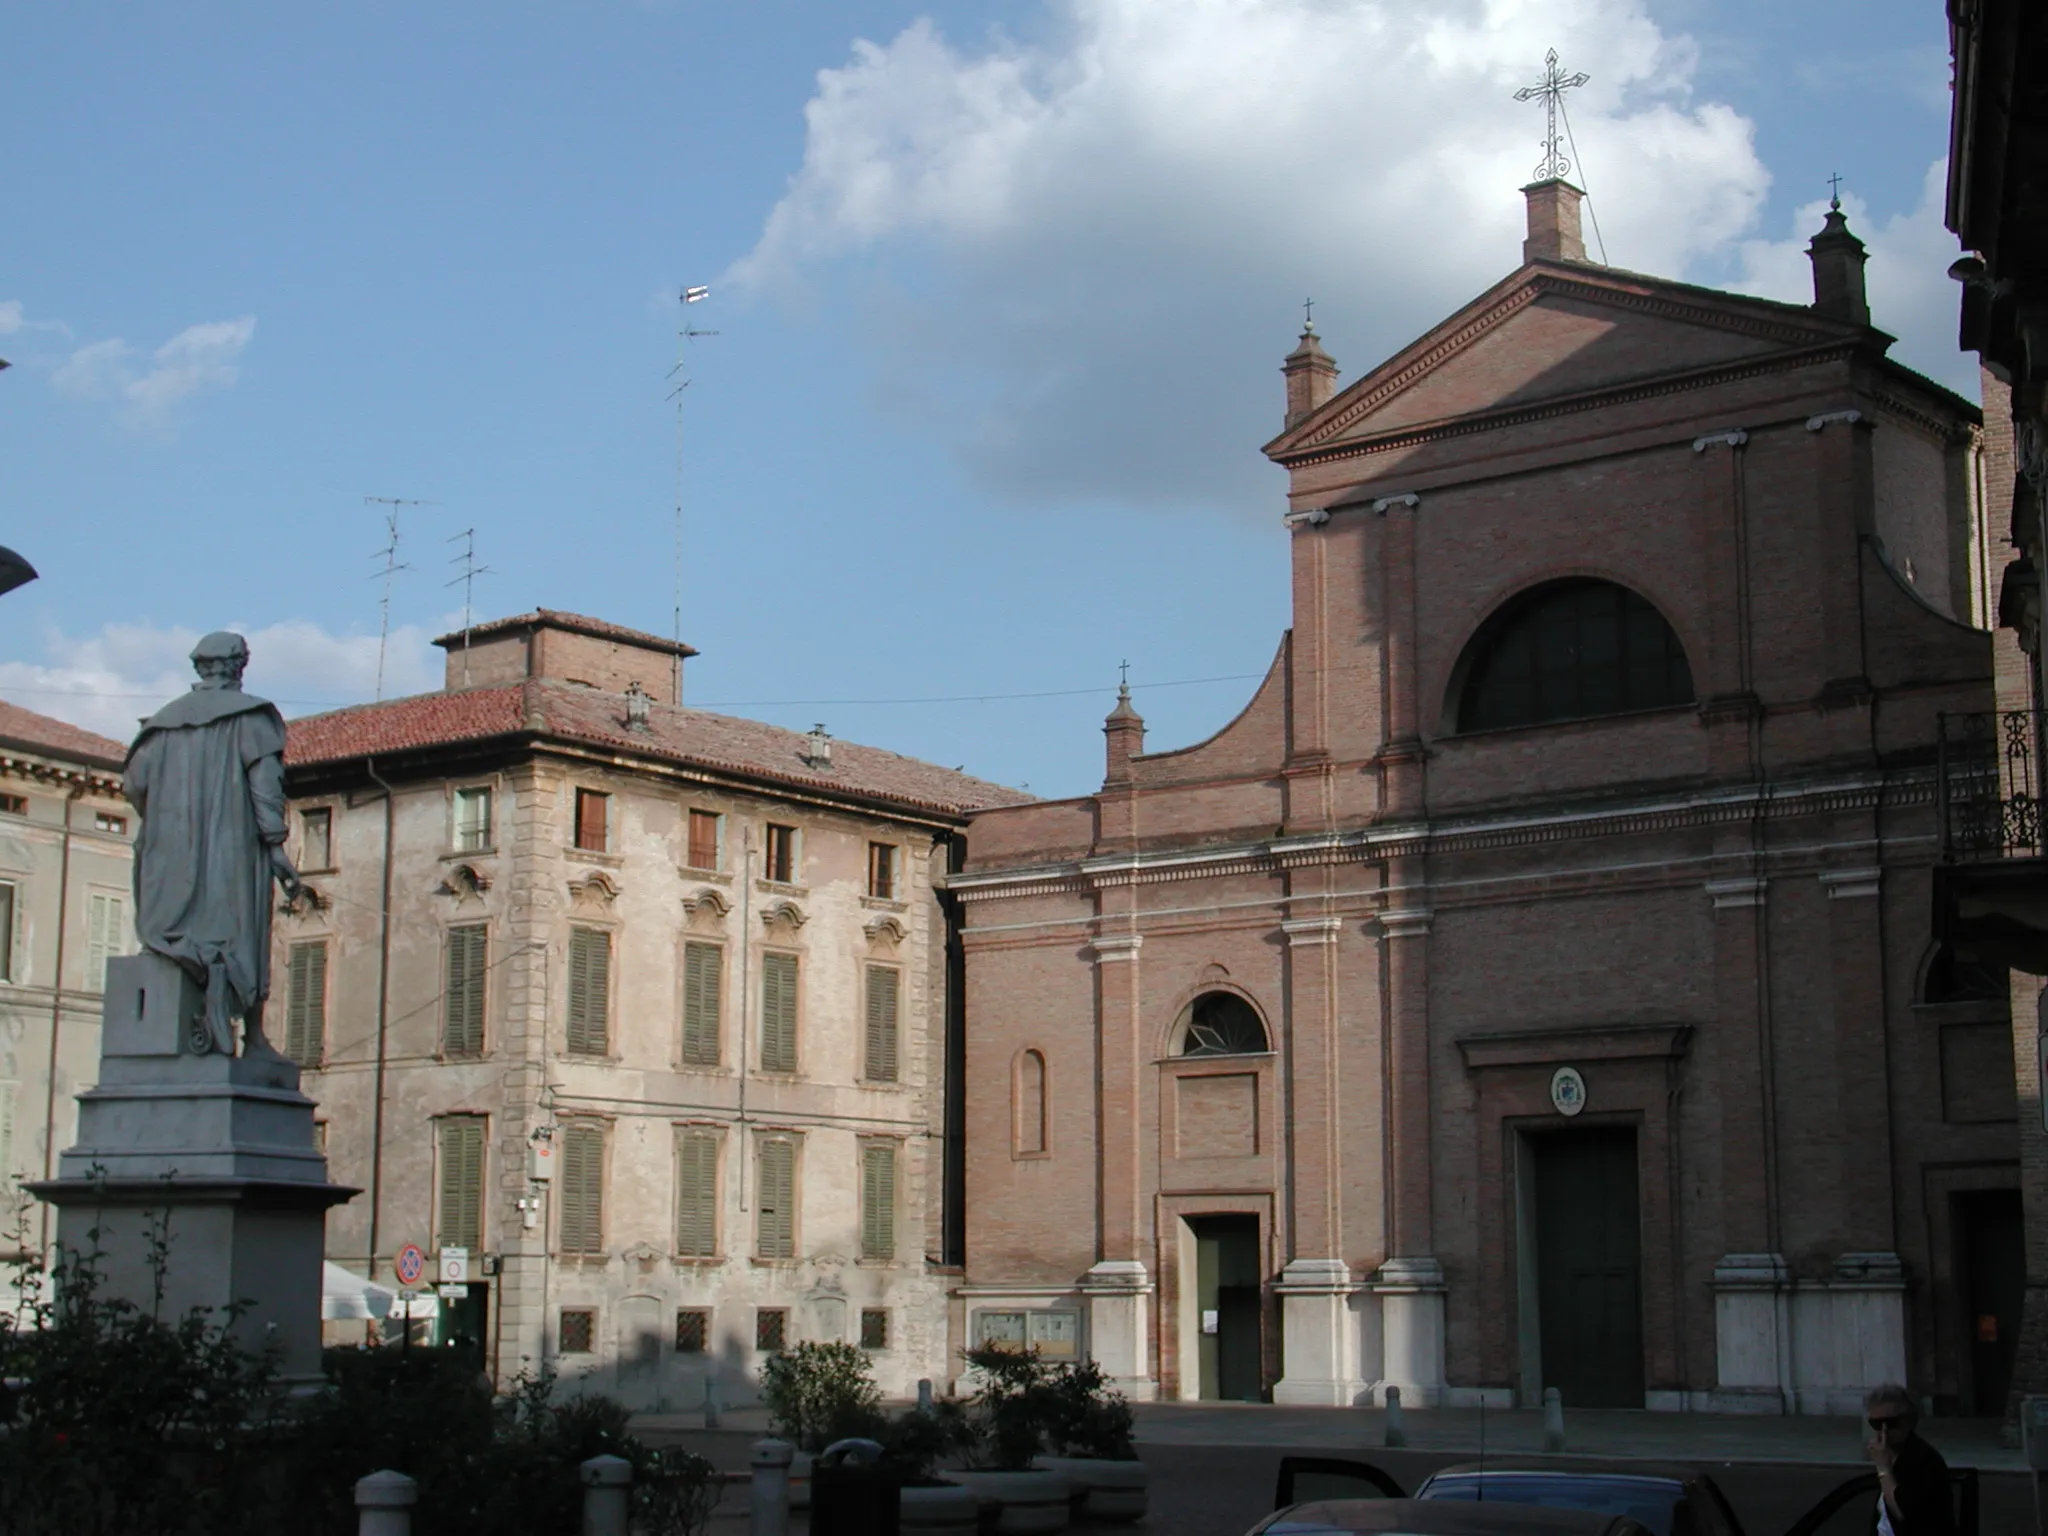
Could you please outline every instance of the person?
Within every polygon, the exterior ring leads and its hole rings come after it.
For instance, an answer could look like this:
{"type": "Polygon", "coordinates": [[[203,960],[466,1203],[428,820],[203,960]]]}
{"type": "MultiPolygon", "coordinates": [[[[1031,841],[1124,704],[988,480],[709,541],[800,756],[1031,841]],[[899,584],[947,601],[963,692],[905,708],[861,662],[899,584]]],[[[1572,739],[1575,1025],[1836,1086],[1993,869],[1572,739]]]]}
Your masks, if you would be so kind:
{"type": "Polygon", "coordinates": [[[1938,1451],[1916,1434],[1918,1413],[1904,1385],[1888,1383],[1873,1388],[1865,1398],[1865,1417],[1872,1436],[1865,1447],[1880,1482],[1872,1529],[1880,1536],[1956,1536],[1954,1508],[1947,1465],[1938,1451]]]}
{"type": "Polygon", "coordinates": [[[277,1056],[261,1035],[261,1011],[269,990],[269,959],[273,881],[295,900],[301,883],[284,847],[287,835],[283,766],[285,727],[275,706],[240,690],[249,650],[241,635],[220,631],[204,637],[190,654],[199,682],[144,722],[128,756],[123,784],[141,819],[134,854],[135,927],[144,948],[175,961],[206,990],[204,1019],[190,1047],[234,1055],[233,1018],[243,1021],[243,1056],[277,1056]]]}

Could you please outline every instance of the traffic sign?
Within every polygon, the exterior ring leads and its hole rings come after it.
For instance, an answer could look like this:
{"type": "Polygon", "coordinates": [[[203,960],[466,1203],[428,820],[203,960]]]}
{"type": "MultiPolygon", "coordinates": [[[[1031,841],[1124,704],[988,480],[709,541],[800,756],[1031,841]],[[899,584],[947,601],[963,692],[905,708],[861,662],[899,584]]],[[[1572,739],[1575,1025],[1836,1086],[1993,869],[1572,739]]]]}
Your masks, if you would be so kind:
{"type": "Polygon", "coordinates": [[[426,1261],[423,1250],[416,1244],[408,1243],[399,1250],[394,1261],[394,1271],[401,1285],[409,1287],[416,1285],[425,1273],[426,1261]]]}
{"type": "Polygon", "coordinates": [[[439,1253],[439,1281],[444,1284],[465,1284],[469,1281],[470,1257],[469,1250],[465,1247],[443,1246],[439,1253]]]}

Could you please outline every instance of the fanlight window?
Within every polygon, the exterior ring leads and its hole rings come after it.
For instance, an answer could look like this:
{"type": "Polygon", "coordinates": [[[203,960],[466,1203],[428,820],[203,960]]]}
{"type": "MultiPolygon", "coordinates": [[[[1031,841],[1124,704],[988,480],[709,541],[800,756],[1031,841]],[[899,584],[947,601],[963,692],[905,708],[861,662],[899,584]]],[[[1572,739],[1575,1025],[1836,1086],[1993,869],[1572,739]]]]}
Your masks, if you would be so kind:
{"type": "Polygon", "coordinates": [[[1191,1007],[1180,1050],[1182,1056],[1213,1056],[1264,1053],[1270,1048],[1264,1027],[1256,1011],[1242,997],[1226,992],[1211,992],[1197,999],[1191,1007]]]}
{"type": "Polygon", "coordinates": [[[1922,1001],[1934,1005],[1969,1002],[2009,1003],[2009,970],[1988,961],[1962,958],[1950,945],[1943,944],[1927,966],[1922,1001]]]}
{"type": "Polygon", "coordinates": [[[1693,702],[1694,692],[1689,665],[1675,633],[1657,610],[1641,596],[1615,584],[1591,579],[1569,579],[1547,583],[1520,595],[1495,615],[1474,639],[1463,667],[1454,728],[1473,731],[1601,716],[1693,702]]]}

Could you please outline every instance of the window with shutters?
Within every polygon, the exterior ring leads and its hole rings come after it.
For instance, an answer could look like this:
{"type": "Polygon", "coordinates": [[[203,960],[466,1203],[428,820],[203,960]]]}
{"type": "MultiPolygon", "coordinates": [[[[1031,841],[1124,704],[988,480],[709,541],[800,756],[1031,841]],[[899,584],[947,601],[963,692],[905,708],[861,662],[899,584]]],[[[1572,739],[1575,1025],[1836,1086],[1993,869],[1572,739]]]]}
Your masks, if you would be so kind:
{"type": "Polygon", "coordinates": [[[446,964],[442,1052],[451,1057],[478,1056],[484,1049],[485,992],[488,948],[486,924],[452,926],[446,933],[446,964]]]}
{"type": "Polygon", "coordinates": [[[877,1082],[896,1082],[899,1075],[899,1018],[900,972],[890,967],[868,966],[865,971],[865,1031],[864,1078],[877,1082]]]}
{"type": "Polygon", "coordinates": [[[88,898],[88,940],[86,960],[86,990],[94,992],[104,992],[107,961],[123,953],[125,922],[125,905],[122,896],[93,891],[88,898]]]}
{"type": "Polygon", "coordinates": [[[603,1126],[589,1123],[571,1123],[562,1128],[557,1198],[560,1210],[559,1250],[566,1254],[598,1254],[604,1251],[604,1192],[605,1138],[603,1126]]]}
{"type": "Polygon", "coordinates": [[[860,1312],[860,1347],[867,1350],[886,1350],[889,1346],[889,1312],[885,1309],[867,1308],[860,1312]]]}
{"type": "Polygon", "coordinates": [[[887,1262],[895,1259],[896,1233],[898,1143],[891,1141],[864,1141],[861,1145],[860,1222],[860,1255],[863,1260],[887,1262]]]}
{"type": "Polygon", "coordinates": [[[723,818],[718,813],[693,809],[688,812],[688,865],[691,869],[714,871],[721,867],[722,833],[723,818]]]}
{"type": "Polygon", "coordinates": [[[797,1067],[797,998],[799,974],[797,956],[770,952],[762,956],[760,1068],[765,1072],[794,1072],[797,1067]]]}
{"type": "Polygon", "coordinates": [[[710,1312],[706,1309],[678,1309],[676,1316],[675,1349],[678,1354],[693,1354],[705,1352],[708,1346],[710,1312]]]}
{"type": "Polygon", "coordinates": [[[11,882],[0,882],[0,981],[14,981],[18,979],[15,966],[14,946],[17,887],[11,882]]]}
{"type": "Polygon", "coordinates": [[[793,1140],[782,1137],[764,1137],[757,1143],[756,1234],[756,1256],[766,1259],[786,1259],[795,1257],[796,1146],[793,1140]]]}
{"type": "Polygon", "coordinates": [[[608,848],[608,817],[609,795],[602,792],[578,788],[575,793],[575,816],[574,841],[576,849],[603,853],[608,848]]]}
{"type": "Polygon", "coordinates": [[[720,1138],[717,1132],[702,1128],[679,1129],[676,1140],[676,1253],[686,1257],[714,1257],[718,1251],[720,1195],[719,1168],[720,1138]]]}
{"type": "Polygon", "coordinates": [[[573,1054],[604,1055],[609,1049],[608,1022],[610,995],[609,980],[612,936],[607,930],[585,927],[570,928],[566,1048],[573,1054]]]}
{"type": "Polygon", "coordinates": [[[715,1067],[721,1060],[721,992],[723,949],[719,945],[691,941],[684,946],[681,1055],[685,1065],[715,1067]]]}
{"type": "Polygon", "coordinates": [[[303,1067],[318,1067],[324,1050],[328,944],[324,939],[292,943],[288,952],[284,1054],[303,1067]]]}
{"type": "Polygon", "coordinates": [[[558,1354],[584,1354],[593,1352],[596,1329],[596,1313],[594,1309],[582,1308],[565,1308],[560,1311],[558,1333],[558,1354]]]}
{"type": "Polygon", "coordinates": [[[29,808],[27,797],[18,794],[6,793],[0,795],[0,813],[18,816],[26,816],[29,808]]]}
{"type": "Polygon", "coordinates": [[[898,894],[896,872],[898,851],[895,845],[872,841],[868,846],[868,896],[879,899],[894,900],[898,894]]]}
{"type": "Polygon", "coordinates": [[[781,883],[795,883],[798,877],[798,829],[792,826],[771,823],[766,826],[765,875],[771,881],[781,883]]]}
{"type": "Polygon", "coordinates": [[[787,1345],[787,1310],[780,1308],[762,1308],[756,1310],[755,1347],[760,1352],[781,1352],[787,1345]]]}
{"type": "Polygon", "coordinates": [[[332,868],[333,843],[332,836],[332,809],[327,807],[304,808],[299,814],[300,832],[299,867],[302,872],[316,872],[332,868]]]}
{"type": "Polygon", "coordinates": [[[456,852],[475,852],[488,850],[494,846],[493,805],[492,790],[486,786],[472,786],[454,790],[452,806],[453,824],[452,845],[456,852]]]}
{"type": "Polygon", "coordinates": [[[482,1246],[482,1215],[486,1121],[480,1117],[451,1117],[439,1121],[439,1191],[438,1246],[479,1250],[482,1246]]]}

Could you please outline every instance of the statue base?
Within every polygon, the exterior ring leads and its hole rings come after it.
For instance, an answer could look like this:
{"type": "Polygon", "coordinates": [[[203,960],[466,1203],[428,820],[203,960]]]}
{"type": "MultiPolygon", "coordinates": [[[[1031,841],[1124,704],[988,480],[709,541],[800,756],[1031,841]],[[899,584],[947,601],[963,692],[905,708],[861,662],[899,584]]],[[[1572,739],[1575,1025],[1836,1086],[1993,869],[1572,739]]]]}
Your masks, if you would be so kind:
{"type": "Polygon", "coordinates": [[[78,1142],[61,1155],[58,1178],[28,1187],[59,1210],[57,1243],[76,1254],[95,1255],[102,1290],[173,1321],[193,1308],[245,1306],[233,1329],[249,1348],[277,1347],[281,1374],[295,1382],[319,1379],[324,1212],[358,1192],[328,1182],[325,1157],[314,1145],[314,1103],[299,1091],[299,1069],[283,1057],[191,1054],[192,1026],[203,1010],[204,992],[174,961],[148,953],[108,961],[104,998],[101,1082],[79,1096],[78,1142]],[[159,1301],[154,1230],[166,1227],[159,1301]]]}

